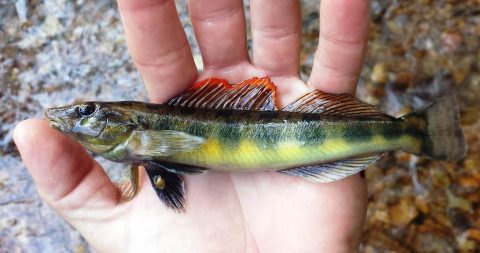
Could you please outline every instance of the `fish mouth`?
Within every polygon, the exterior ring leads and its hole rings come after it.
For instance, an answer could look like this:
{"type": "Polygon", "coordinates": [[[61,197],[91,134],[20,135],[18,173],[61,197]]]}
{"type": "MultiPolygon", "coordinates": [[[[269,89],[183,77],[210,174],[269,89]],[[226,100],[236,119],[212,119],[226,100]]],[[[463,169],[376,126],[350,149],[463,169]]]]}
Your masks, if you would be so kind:
{"type": "Polygon", "coordinates": [[[71,132],[71,131],[73,127],[67,122],[61,119],[49,119],[50,126],[55,129],[64,132],[71,132]]]}
{"type": "Polygon", "coordinates": [[[64,132],[70,132],[73,127],[73,125],[68,122],[69,121],[63,118],[64,117],[59,117],[58,113],[56,108],[50,108],[45,111],[45,116],[48,121],[49,119],[50,126],[55,129],[64,132]]]}
{"type": "Polygon", "coordinates": [[[58,130],[62,130],[62,125],[58,122],[50,121],[50,126],[55,129],[58,130]]]}

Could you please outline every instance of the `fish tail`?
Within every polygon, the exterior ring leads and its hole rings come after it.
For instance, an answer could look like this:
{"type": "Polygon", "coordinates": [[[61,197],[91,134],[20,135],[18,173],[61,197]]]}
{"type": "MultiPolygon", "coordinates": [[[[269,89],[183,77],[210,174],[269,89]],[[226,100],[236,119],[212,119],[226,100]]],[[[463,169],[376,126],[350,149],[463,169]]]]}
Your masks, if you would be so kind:
{"type": "Polygon", "coordinates": [[[466,157],[467,147],[460,123],[460,118],[458,108],[454,97],[450,95],[441,98],[423,110],[424,111],[410,113],[403,117],[406,123],[406,130],[407,134],[412,135],[416,137],[420,137],[421,143],[415,150],[407,150],[413,153],[426,155],[434,159],[439,160],[459,161],[466,157]]]}

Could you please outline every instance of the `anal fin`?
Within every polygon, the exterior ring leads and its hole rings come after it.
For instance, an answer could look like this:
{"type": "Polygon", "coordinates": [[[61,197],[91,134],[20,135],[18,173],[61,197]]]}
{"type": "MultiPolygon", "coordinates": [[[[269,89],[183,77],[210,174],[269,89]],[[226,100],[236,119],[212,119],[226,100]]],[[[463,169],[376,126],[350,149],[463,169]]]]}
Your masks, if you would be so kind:
{"type": "Polygon", "coordinates": [[[153,187],[156,193],[159,198],[167,207],[179,212],[184,212],[185,196],[185,185],[182,176],[178,174],[170,172],[159,166],[156,166],[150,163],[145,165],[144,165],[148,176],[153,187]]]}
{"type": "Polygon", "coordinates": [[[345,159],[323,164],[312,165],[300,167],[279,171],[281,173],[289,175],[301,177],[310,181],[318,183],[325,183],[340,180],[347,177],[355,174],[363,170],[371,164],[378,160],[383,154],[375,154],[375,155],[356,157],[345,159]]]}

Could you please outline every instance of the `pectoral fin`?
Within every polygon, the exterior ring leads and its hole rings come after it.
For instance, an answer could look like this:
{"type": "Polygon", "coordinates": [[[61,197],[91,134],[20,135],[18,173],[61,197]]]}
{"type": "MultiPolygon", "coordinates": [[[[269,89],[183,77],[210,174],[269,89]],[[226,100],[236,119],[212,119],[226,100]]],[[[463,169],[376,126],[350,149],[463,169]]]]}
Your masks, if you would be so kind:
{"type": "Polygon", "coordinates": [[[160,167],[150,164],[145,165],[147,174],[154,189],[157,195],[164,204],[168,207],[176,211],[181,212],[185,211],[184,207],[185,201],[185,187],[184,182],[182,176],[168,171],[160,167]]]}
{"type": "Polygon", "coordinates": [[[151,130],[145,131],[134,131],[128,141],[128,145],[129,151],[139,156],[153,157],[160,156],[169,156],[177,153],[190,151],[195,149],[204,143],[205,139],[202,137],[191,135],[183,132],[170,130],[159,130],[157,131],[151,130]]]}
{"type": "Polygon", "coordinates": [[[298,176],[313,182],[319,183],[323,183],[336,181],[347,177],[362,171],[371,164],[380,158],[383,154],[377,154],[375,155],[357,157],[346,159],[324,164],[313,165],[295,168],[280,171],[278,172],[283,173],[289,175],[298,176]]]}

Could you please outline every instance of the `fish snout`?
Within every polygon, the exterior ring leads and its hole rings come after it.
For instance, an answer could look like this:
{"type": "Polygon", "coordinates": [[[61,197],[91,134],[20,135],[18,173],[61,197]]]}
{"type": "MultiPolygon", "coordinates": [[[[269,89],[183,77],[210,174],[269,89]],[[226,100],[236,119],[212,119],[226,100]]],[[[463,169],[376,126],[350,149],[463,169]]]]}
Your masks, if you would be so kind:
{"type": "Polygon", "coordinates": [[[69,123],[69,112],[70,111],[65,108],[49,108],[45,110],[45,117],[50,121],[50,125],[54,128],[63,131],[73,128],[71,123],[69,123]]]}
{"type": "Polygon", "coordinates": [[[45,110],[45,117],[50,120],[52,120],[56,118],[58,114],[56,111],[57,108],[49,108],[45,110]]]}

